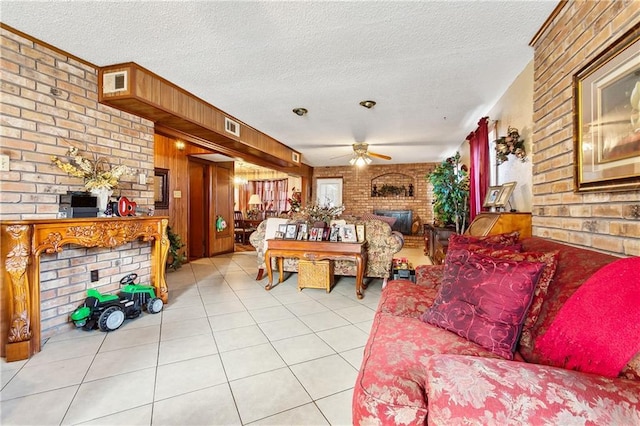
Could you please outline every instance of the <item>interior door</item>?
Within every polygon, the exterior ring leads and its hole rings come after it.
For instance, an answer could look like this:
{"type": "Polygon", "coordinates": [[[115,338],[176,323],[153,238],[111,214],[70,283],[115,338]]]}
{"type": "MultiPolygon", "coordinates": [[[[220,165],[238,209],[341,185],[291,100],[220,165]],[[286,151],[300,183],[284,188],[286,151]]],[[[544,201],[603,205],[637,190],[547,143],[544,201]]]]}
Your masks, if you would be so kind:
{"type": "Polygon", "coordinates": [[[189,197],[188,218],[189,216],[188,228],[189,260],[206,257],[206,246],[208,230],[208,211],[207,192],[205,183],[207,182],[206,176],[207,168],[205,164],[189,161],[189,197]]]}

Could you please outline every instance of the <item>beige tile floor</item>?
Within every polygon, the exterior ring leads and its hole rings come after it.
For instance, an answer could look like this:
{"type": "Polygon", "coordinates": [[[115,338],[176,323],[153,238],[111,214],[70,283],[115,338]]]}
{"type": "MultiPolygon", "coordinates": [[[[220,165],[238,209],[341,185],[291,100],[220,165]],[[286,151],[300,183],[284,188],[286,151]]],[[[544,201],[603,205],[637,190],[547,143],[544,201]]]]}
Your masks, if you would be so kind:
{"type": "MultiPolygon", "coordinates": [[[[41,351],[29,360],[1,364],[0,423],[6,425],[219,425],[245,424],[351,425],[351,395],[381,290],[382,280],[372,280],[362,300],[355,298],[354,278],[340,277],[330,295],[319,289],[297,290],[297,274],[291,274],[287,280],[269,292],[264,290],[265,280],[255,281],[255,252],[243,252],[194,261],[167,275],[171,301],[161,313],[126,321],[120,329],[109,333],[72,329],[49,339],[41,351]]],[[[421,264],[420,252],[410,248],[397,254],[409,257],[414,264],[421,264]]]]}

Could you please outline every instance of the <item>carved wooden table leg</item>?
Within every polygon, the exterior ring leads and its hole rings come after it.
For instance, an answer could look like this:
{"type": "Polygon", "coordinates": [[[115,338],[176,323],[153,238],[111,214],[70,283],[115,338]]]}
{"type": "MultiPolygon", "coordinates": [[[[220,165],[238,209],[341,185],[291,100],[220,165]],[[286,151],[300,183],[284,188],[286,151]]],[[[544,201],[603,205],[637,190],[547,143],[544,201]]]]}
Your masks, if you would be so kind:
{"type": "Polygon", "coordinates": [[[265,287],[266,290],[270,290],[273,286],[272,287],[273,279],[273,273],[272,269],[271,256],[269,251],[268,249],[265,253],[265,255],[266,269],[268,277],[268,282],[266,286],[265,287]]]}
{"type": "Polygon", "coordinates": [[[160,298],[164,303],[168,303],[168,287],[166,281],[166,267],[165,267],[169,249],[169,242],[167,234],[168,219],[162,219],[159,225],[159,230],[160,237],[154,240],[152,250],[152,283],[156,290],[156,296],[160,298]]]}
{"type": "Polygon", "coordinates": [[[362,255],[356,255],[356,263],[357,267],[356,272],[356,295],[358,299],[362,299],[364,297],[362,289],[367,287],[363,285],[364,273],[364,261],[362,255]]]}
{"type": "MultiPolygon", "coordinates": [[[[33,347],[31,343],[32,333],[32,313],[33,303],[30,285],[30,280],[34,279],[36,272],[34,268],[38,269],[37,261],[29,262],[32,250],[31,243],[31,227],[27,225],[10,225],[2,227],[2,247],[3,261],[2,268],[4,309],[3,328],[2,332],[6,338],[5,354],[7,362],[26,359],[35,351],[39,350],[39,342],[36,342],[38,347],[33,347]]],[[[39,303],[36,304],[39,310],[39,303]]]]}

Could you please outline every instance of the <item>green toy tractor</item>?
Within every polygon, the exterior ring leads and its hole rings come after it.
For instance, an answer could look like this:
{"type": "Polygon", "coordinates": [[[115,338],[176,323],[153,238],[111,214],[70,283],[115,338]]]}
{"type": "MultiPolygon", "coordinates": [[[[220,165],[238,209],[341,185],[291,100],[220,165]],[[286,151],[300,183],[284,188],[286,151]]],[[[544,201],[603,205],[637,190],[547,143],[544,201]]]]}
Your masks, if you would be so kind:
{"type": "Polygon", "coordinates": [[[154,286],[134,284],[138,274],[132,273],[120,279],[120,284],[123,286],[118,294],[102,294],[95,289],[89,289],[84,303],[75,310],[70,316],[76,327],[83,327],[86,331],[98,328],[103,331],[112,331],[118,329],[123,323],[125,319],[135,318],[139,316],[144,308],[150,313],[155,314],[161,311],[164,305],[163,301],[156,296],[154,286]]]}

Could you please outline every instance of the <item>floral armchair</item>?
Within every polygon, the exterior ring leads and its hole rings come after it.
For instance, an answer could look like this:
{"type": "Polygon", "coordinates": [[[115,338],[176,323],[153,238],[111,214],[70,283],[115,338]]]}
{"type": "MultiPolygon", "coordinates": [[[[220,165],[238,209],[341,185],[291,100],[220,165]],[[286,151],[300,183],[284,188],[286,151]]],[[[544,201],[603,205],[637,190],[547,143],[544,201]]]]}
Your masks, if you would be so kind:
{"type": "MultiPolygon", "coordinates": [[[[392,230],[388,224],[376,219],[370,220],[354,221],[348,220],[347,223],[356,223],[365,225],[368,258],[364,278],[382,278],[386,284],[387,279],[391,275],[393,255],[403,248],[404,239],[401,233],[392,230]]],[[[249,236],[250,243],[256,248],[258,272],[256,280],[262,280],[265,267],[265,243],[267,239],[273,238],[273,234],[265,238],[268,220],[276,221],[280,223],[297,222],[291,219],[278,219],[274,218],[265,220],[258,226],[256,231],[249,236]]],[[[354,261],[346,260],[335,260],[334,265],[334,275],[356,276],[356,266],[354,261]]],[[[298,259],[284,258],[284,271],[291,272],[298,272],[298,259]]],[[[271,224],[269,229],[278,229],[271,224]]],[[[275,269],[275,258],[273,265],[275,269]]]]}

